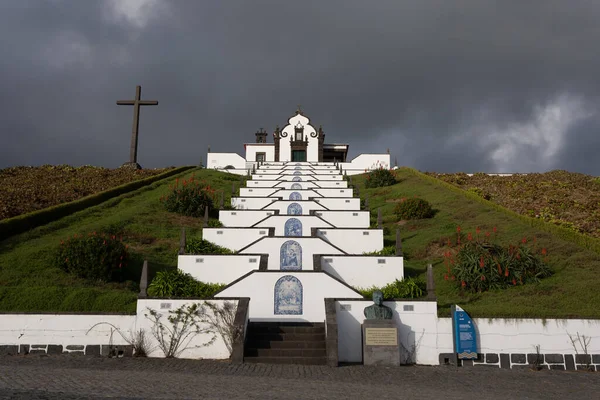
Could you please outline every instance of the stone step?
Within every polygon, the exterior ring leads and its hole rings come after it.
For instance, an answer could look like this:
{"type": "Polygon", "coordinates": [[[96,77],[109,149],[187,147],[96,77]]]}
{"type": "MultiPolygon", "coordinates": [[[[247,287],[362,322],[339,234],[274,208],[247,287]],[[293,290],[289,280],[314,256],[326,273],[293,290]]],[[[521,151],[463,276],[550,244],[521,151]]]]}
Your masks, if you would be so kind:
{"type": "Polygon", "coordinates": [[[328,362],[326,357],[244,357],[244,363],[254,363],[277,364],[318,365],[324,365],[328,362]]]}
{"type": "Polygon", "coordinates": [[[246,343],[246,347],[251,348],[274,349],[326,349],[326,344],[324,340],[314,341],[268,341],[248,340],[246,343]]]}
{"type": "Polygon", "coordinates": [[[249,325],[248,332],[252,334],[256,333],[259,334],[266,334],[293,333],[299,333],[324,334],[325,330],[324,326],[305,326],[283,325],[249,325]]]}
{"type": "Polygon", "coordinates": [[[326,357],[326,349],[301,349],[303,348],[295,349],[288,349],[290,348],[282,349],[254,348],[246,348],[244,355],[246,357],[269,357],[267,358],[278,357],[292,358],[299,357],[326,357]]]}
{"type": "Polygon", "coordinates": [[[263,333],[247,333],[247,341],[325,341],[325,333],[263,333]]]}

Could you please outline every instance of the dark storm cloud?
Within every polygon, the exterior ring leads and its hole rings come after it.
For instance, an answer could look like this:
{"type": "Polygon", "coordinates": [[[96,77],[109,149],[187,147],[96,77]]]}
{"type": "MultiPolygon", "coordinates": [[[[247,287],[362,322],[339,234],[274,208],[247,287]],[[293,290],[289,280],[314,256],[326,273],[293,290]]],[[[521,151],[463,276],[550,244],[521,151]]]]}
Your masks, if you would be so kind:
{"type": "Polygon", "coordinates": [[[252,141],[254,131],[262,126],[271,132],[276,124],[284,125],[299,103],[315,125],[323,124],[328,142],[348,142],[352,154],[390,151],[399,164],[432,171],[534,171],[563,168],[600,175],[600,163],[594,155],[598,125],[597,109],[600,89],[597,83],[600,3],[580,1],[340,1],[157,1],[120,1],[132,7],[147,2],[141,13],[111,14],[110,1],[13,1],[0,2],[0,44],[3,51],[0,61],[0,166],[49,163],[90,164],[116,167],[128,159],[132,108],[114,105],[117,99],[132,99],[136,83],[143,86],[143,98],[159,100],[160,106],[141,109],[139,160],[144,167],[193,164],[206,157],[206,150],[243,153],[242,142],[252,141]]]}

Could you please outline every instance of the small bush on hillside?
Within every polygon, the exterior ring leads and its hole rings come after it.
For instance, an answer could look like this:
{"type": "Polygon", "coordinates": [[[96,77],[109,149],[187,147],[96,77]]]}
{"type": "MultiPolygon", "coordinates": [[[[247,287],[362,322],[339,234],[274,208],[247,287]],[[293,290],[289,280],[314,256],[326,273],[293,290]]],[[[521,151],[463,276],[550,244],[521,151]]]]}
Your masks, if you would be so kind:
{"type": "Polygon", "coordinates": [[[491,200],[491,195],[482,189],[478,187],[474,187],[467,189],[467,191],[475,194],[485,199],[486,200],[491,200]]]}
{"type": "Polygon", "coordinates": [[[121,280],[121,270],[126,266],[129,259],[126,245],[122,243],[121,239],[114,235],[97,234],[94,232],[87,235],[75,235],[71,238],[62,241],[54,256],[54,265],[69,273],[85,279],[107,281],[121,280]]]}
{"type": "Polygon", "coordinates": [[[218,228],[223,227],[223,225],[220,220],[216,219],[209,219],[208,223],[208,227],[213,228],[218,228]]]}
{"type": "MultiPolygon", "coordinates": [[[[501,289],[513,286],[537,282],[541,279],[551,275],[551,271],[548,265],[540,258],[536,252],[526,245],[527,241],[525,237],[519,245],[511,245],[505,247],[482,240],[478,237],[474,239],[470,233],[466,242],[459,244],[457,248],[448,250],[445,254],[444,264],[448,267],[443,279],[455,281],[461,290],[473,292],[481,292],[493,289],[501,289]]],[[[539,254],[546,257],[546,249],[542,249],[539,254]]]]}
{"type": "Polygon", "coordinates": [[[404,198],[396,204],[394,212],[399,220],[422,219],[427,218],[431,218],[434,214],[433,210],[429,202],[423,199],[414,197],[415,198],[404,198]]]}
{"type": "Polygon", "coordinates": [[[381,250],[380,251],[368,252],[363,253],[363,255],[372,256],[395,256],[396,252],[395,244],[391,246],[387,246],[385,247],[381,250]]]}
{"type": "Polygon", "coordinates": [[[426,284],[421,278],[407,277],[401,280],[396,280],[381,288],[373,287],[366,289],[359,289],[360,293],[367,298],[372,298],[373,292],[379,289],[383,294],[384,301],[385,300],[408,298],[417,298],[421,297],[425,294],[426,284]]]}
{"type": "Polygon", "coordinates": [[[381,166],[379,168],[369,171],[366,177],[365,184],[365,188],[375,188],[389,186],[393,185],[397,183],[394,173],[388,169],[381,166]]]}
{"type": "Polygon", "coordinates": [[[186,244],[185,251],[188,254],[208,255],[231,254],[235,253],[232,250],[219,246],[207,240],[194,238],[188,239],[186,244]]]}
{"type": "Polygon", "coordinates": [[[149,286],[147,291],[149,296],[154,297],[160,297],[195,298],[210,298],[217,292],[222,289],[225,285],[217,284],[209,284],[195,280],[190,274],[183,273],[180,269],[175,270],[159,271],[154,278],[149,286]]]}
{"type": "Polygon", "coordinates": [[[183,180],[181,186],[178,179],[176,179],[175,185],[169,185],[170,192],[166,196],[161,197],[161,201],[168,211],[177,213],[186,216],[199,217],[204,215],[204,211],[206,207],[213,208],[215,192],[210,186],[203,182],[197,182],[193,176],[188,180],[183,180]]]}

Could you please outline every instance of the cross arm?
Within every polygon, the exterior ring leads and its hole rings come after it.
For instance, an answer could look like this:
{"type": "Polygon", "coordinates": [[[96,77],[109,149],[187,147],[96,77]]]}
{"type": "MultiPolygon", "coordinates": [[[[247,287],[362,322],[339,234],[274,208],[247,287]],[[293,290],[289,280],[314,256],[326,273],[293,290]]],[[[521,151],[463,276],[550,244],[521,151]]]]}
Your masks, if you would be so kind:
{"type": "Polygon", "coordinates": [[[142,105],[158,105],[158,101],[139,101],[139,104],[142,105]]]}
{"type": "Polygon", "coordinates": [[[135,101],[133,100],[120,100],[116,102],[118,106],[119,105],[134,105],[135,103],[135,101]]]}

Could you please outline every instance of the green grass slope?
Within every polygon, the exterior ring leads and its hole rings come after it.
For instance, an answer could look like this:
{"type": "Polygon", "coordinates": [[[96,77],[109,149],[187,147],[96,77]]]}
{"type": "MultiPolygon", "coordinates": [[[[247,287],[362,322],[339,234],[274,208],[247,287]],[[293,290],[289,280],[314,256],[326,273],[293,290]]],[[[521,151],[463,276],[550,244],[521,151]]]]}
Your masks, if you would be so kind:
{"type": "Polygon", "coordinates": [[[394,244],[396,228],[400,228],[405,259],[405,272],[408,276],[425,275],[426,264],[433,264],[440,315],[448,315],[451,304],[459,304],[476,317],[500,317],[523,318],[531,317],[552,318],[600,318],[600,258],[597,253],[551,233],[544,229],[534,227],[512,213],[504,211],[501,207],[484,204],[458,191],[451,190],[440,181],[433,179],[425,179],[407,169],[398,169],[397,176],[399,183],[388,187],[364,190],[364,176],[353,177],[353,183],[359,186],[361,197],[369,196],[369,203],[372,210],[372,222],[376,220],[377,208],[381,207],[384,225],[390,230],[385,239],[388,246],[394,244]],[[547,248],[549,256],[549,263],[554,272],[552,277],[544,279],[540,283],[478,294],[461,294],[453,282],[444,280],[445,267],[443,263],[444,244],[448,238],[455,239],[457,225],[461,227],[462,233],[471,232],[475,235],[476,228],[480,227],[482,232],[491,231],[496,226],[498,231],[497,242],[501,244],[517,244],[524,236],[531,240],[535,237],[538,248],[547,248]],[[393,210],[398,199],[416,195],[429,201],[437,212],[433,218],[413,221],[398,226],[393,210]]]}
{"type": "Polygon", "coordinates": [[[121,196],[48,224],[0,242],[0,312],[107,312],[130,313],[135,312],[141,267],[145,258],[151,266],[151,275],[162,268],[174,268],[176,264],[181,228],[185,226],[189,236],[201,232],[202,219],[179,216],[165,211],[160,203],[160,197],[166,195],[169,190],[168,185],[174,183],[176,178],[187,179],[194,174],[197,178],[206,180],[213,188],[223,191],[227,203],[233,182],[238,188],[240,177],[204,169],[195,169],[154,183],[149,186],[121,196]],[[108,283],[90,282],[75,278],[58,269],[52,267],[51,256],[61,241],[76,234],[86,235],[95,231],[106,231],[122,235],[132,254],[132,261],[124,272],[125,281],[121,283],[108,283]]]}

